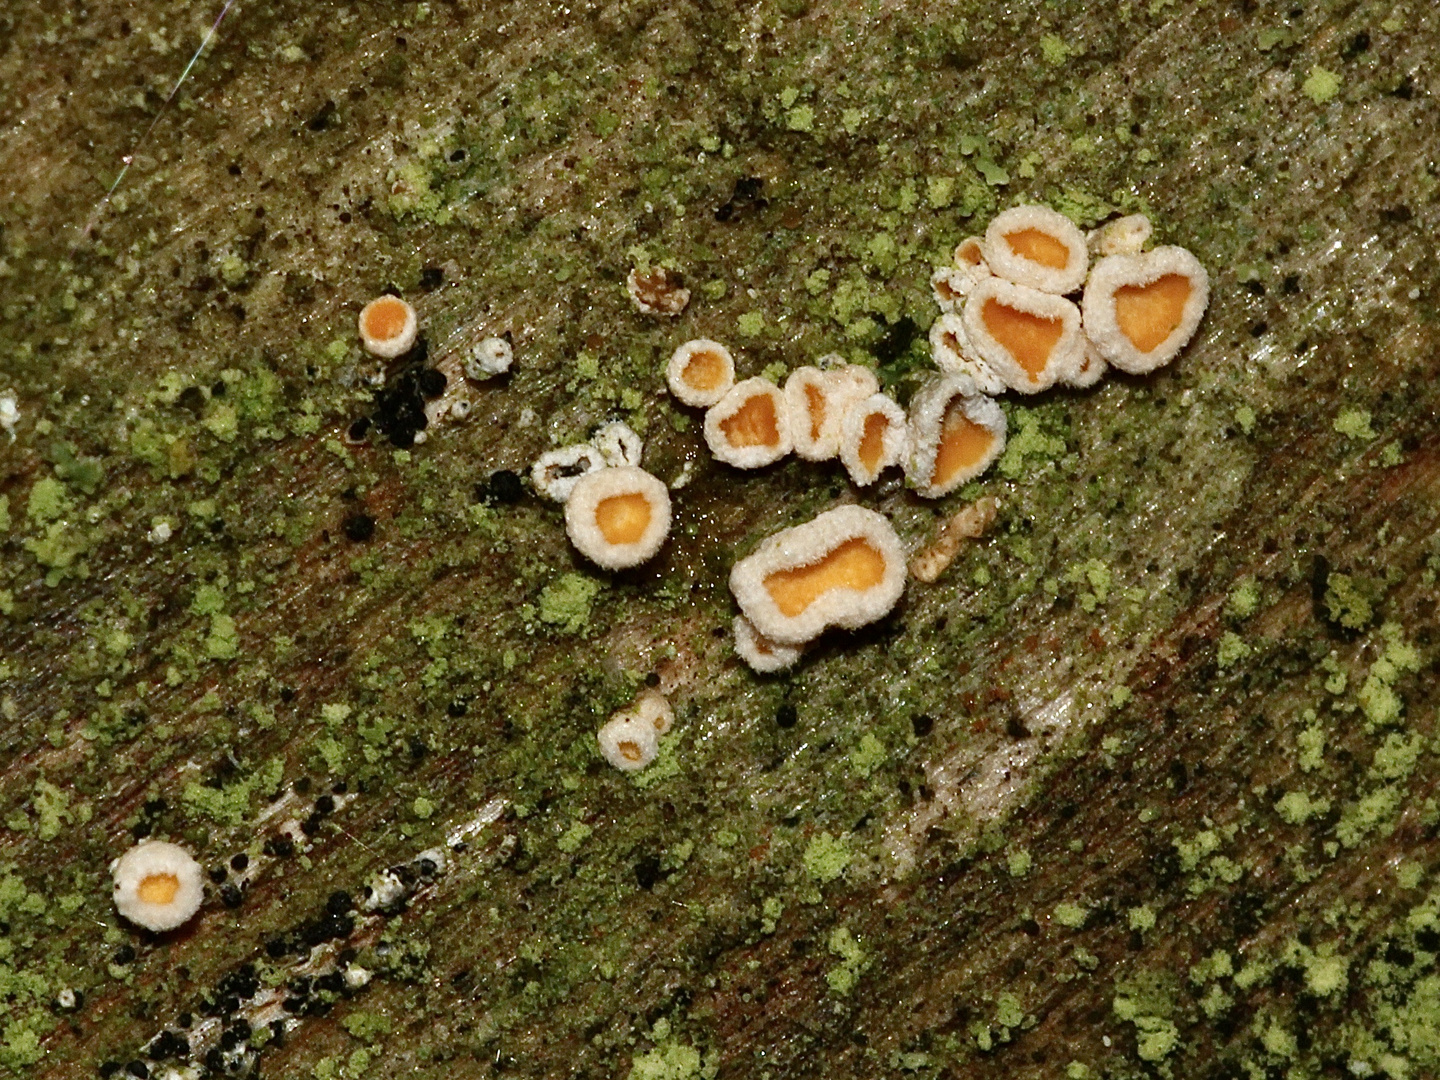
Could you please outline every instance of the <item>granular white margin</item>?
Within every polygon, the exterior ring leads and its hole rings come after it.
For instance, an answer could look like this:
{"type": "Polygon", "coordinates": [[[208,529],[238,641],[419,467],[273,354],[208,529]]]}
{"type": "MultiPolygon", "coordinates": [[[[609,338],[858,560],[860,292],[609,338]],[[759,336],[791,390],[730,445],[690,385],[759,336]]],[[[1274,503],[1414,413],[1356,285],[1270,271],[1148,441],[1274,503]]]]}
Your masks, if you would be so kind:
{"type": "Polygon", "coordinates": [[[637,466],[607,467],[587,474],[577,482],[565,507],[566,531],[577,550],[599,566],[613,570],[633,567],[650,559],[658,552],[668,534],[671,521],[671,505],[668,490],[663,482],[637,466]],[[612,543],[605,535],[595,517],[600,504],[608,498],[639,494],[646,502],[651,514],[638,540],[624,543],[612,543]]]}
{"type": "Polygon", "coordinates": [[[1106,256],[1096,264],[1087,283],[1083,300],[1084,332],[1102,356],[1113,366],[1131,374],[1145,374],[1166,364],[1187,344],[1195,332],[1208,305],[1209,292],[1208,273],[1191,252],[1178,246],[1164,246],[1142,254],[1106,256]],[[1188,278],[1191,288],[1178,324],[1164,340],[1152,350],[1142,353],[1116,323],[1116,292],[1126,286],[1145,286],[1171,274],[1188,278]]]}
{"type": "Polygon", "coordinates": [[[704,433],[707,444],[716,459],[741,469],[758,468],[773,463],[788,454],[792,448],[791,425],[785,396],[779,388],[764,378],[755,377],[739,382],[718,402],[706,412],[704,433]],[[736,414],[756,395],[764,395],[770,399],[776,423],[776,438],[772,443],[741,446],[731,444],[721,424],[736,414]]]}
{"type": "Polygon", "coordinates": [[[978,393],[973,381],[963,376],[942,376],[931,376],[916,392],[910,401],[909,420],[910,455],[906,477],[920,496],[928,498],[939,498],[971,479],[982,475],[1003,451],[1007,430],[1004,413],[992,398],[978,393]],[[953,403],[970,422],[985,428],[996,437],[992,446],[980,460],[941,483],[935,482],[934,475],[945,418],[953,403]]]}
{"type": "Polygon", "coordinates": [[[991,272],[1016,284],[1059,296],[1080,289],[1085,280],[1089,256],[1085,238],[1077,226],[1062,214],[1048,207],[1037,205],[1022,205],[1003,212],[993,219],[986,231],[983,247],[984,258],[991,272]],[[1064,267],[1052,267],[1015,251],[1007,237],[1025,231],[1039,232],[1064,245],[1067,255],[1064,267]]]}
{"type": "Polygon", "coordinates": [[[742,611],[758,633],[780,644],[798,645],[813,639],[830,626],[854,629],[881,618],[891,610],[903,592],[907,573],[904,552],[892,525],[884,515],[854,504],[826,511],[809,522],[783,530],[764,540],[754,553],[734,565],[730,577],[730,586],[742,611]],[[862,539],[881,555],[885,567],[880,581],[864,590],[836,586],[822,593],[797,614],[789,617],[781,611],[765,584],[770,574],[814,565],[849,540],[862,539]]]}
{"type": "Polygon", "coordinates": [[[118,912],[129,921],[152,931],[167,931],[183,925],[197,912],[203,899],[203,873],[199,864],[185,848],[168,842],[145,840],[130,848],[111,865],[114,903],[118,912]],[[140,888],[145,881],[157,877],[173,877],[178,885],[173,896],[166,904],[148,901],[140,897],[140,888]]]}
{"type": "Polygon", "coordinates": [[[886,468],[903,464],[909,450],[909,435],[905,411],[887,395],[876,393],[853,405],[847,412],[842,423],[839,444],[839,456],[854,483],[862,487],[872,484],[886,468]],[[886,425],[883,432],[880,457],[872,469],[861,459],[860,452],[869,418],[876,414],[884,415],[886,425]]]}

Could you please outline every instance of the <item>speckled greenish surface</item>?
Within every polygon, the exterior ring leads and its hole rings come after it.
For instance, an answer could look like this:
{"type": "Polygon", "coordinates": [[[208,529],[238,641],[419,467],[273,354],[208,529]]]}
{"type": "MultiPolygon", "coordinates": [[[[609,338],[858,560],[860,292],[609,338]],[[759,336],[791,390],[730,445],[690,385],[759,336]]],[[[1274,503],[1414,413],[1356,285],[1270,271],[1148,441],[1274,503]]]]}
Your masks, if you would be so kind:
{"type": "MultiPolygon", "coordinates": [[[[132,1061],[188,1014],[199,1047],[231,1013],[249,1037],[231,1055],[270,1076],[367,1077],[1239,1077],[1419,1079],[1440,1074],[1440,743],[1435,594],[1440,565],[1436,100],[1440,15],[1425,2],[921,2],[237,3],[168,109],[160,109],[220,4],[65,2],[0,7],[0,390],[20,411],[0,460],[0,1076],[83,1077],[132,1061]],[[731,342],[742,374],[779,373],[835,349],[869,365],[903,399],[927,365],[931,269],[1000,207],[1044,200],[1084,225],[1137,209],[1210,268],[1213,302],[1195,342],[1164,372],[1005,404],[1013,441],[991,474],[935,505],[893,486],[858,493],[834,463],[736,473],[709,460],[694,416],[663,394],[663,360],[690,336],[731,342]],[[846,499],[883,509],[911,546],[980,493],[1002,503],[992,531],[876,627],[827,638],[788,676],[754,677],[729,647],[728,566],[764,536],[846,499]],[[614,417],[646,435],[646,466],[667,481],[690,469],[667,548],[640,571],[605,575],[574,556],[552,503],[477,501],[476,485],[614,417]],[[436,363],[495,333],[514,339],[513,373],[472,389],[473,410],[407,451],[344,438],[376,393],[353,331],[358,307],[387,286],[413,300],[436,363]],[[399,906],[346,922],[328,944],[372,977],[312,994],[280,1036],[225,1000],[243,984],[282,1000],[311,969],[289,942],[380,873],[439,846],[450,854],[399,906]],[[110,906],[107,864],[141,834],[185,841],[216,874],[200,918],[171,936],[138,934],[110,906]],[[677,710],[658,762],[632,780],[602,763],[594,730],[657,679],[677,710]],[[678,319],[641,316],[624,293],[626,271],[658,264],[683,275],[694,295],[678,319]]],[[[220,1075],[199,1053],[181,1075],[220,1075]]]]}

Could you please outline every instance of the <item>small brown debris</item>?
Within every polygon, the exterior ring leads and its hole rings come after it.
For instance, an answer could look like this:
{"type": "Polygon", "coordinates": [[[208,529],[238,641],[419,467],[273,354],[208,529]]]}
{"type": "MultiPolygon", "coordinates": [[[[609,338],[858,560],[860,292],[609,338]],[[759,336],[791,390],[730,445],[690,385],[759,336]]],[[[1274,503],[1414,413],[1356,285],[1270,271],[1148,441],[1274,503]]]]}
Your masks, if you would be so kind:
{"type": "Polygon", "coordinates": [[[964,540],[977,539],[982,536],[994,520],[999,508],[998,500],[993,497],[984,497],[962,508],[943,524],[934,543],[913,558],[910,568],[911,576],[924,583],[933,583],[952,562],[964,540]]]}
{"type": "Polygon", "coordinates": [[[683,286],[683,280],[678,273],[672,273],[661,267],[652,267],[644,272],[633,268],[627,276],[626,283],[629,294],[641,313],[652,315],[677,316],[687,307],[691,291],[683,286]]]}

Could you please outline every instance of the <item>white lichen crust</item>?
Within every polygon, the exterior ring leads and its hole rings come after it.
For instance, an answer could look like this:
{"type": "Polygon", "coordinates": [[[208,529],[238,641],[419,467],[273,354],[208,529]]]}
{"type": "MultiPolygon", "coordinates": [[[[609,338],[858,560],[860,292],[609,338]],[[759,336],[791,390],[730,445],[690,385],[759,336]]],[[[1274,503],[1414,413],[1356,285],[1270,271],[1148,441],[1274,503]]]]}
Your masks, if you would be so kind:
{"type": "Polygon", "coordinates": [[[876,393],[851,406],[842,423],[839,444],[839,456],[853,482],[862,487],[872,484],[886,468],[903,464],[909,451],[909,435],[905,411],[886,394],[876,393]],[[877,444],[875,433],[876,429],[880,432],[877,444]],[[882,417],[880,424],[871,418],[882,417]]]}
{"type": "Polygon", "coordinates": [[[184,847],[167,842],[146,840],[135,845],[112,863],[113,897],[117,911],[130,922],[152,931],[167,931],[183,925],[197,912],[203,899],[203,871],[198,863],[184,847]]]}
{"type": "Polygon", "coordinates": [[[614,714],[597,733],[597,739],[602,755],[608,763],[623,771],[632,772],[642,769],[653,761],[658,752],[658,734],[653,723],[647,722],[631,712],[622,712],[614,714]]]}
{"type": "Polygon", "coordinates": [[[824,512],[809,522],[768,536],[752,554],[734,565],[729,584],[742,612],[761,636],[782,645],[800,645],[813,639],[829,627],[858,628],[883,617],[893,608],[903,591],[906,577],[905,556],[899,539],[886,516],[863,507],[850,504],[824,512]],[[853,552],[859,554],[859,574],[840,564],[836,576],[829,576],[830,569],[853,552]],[[816,575],[794,592],[788,591],[789,579],[807,572],[816,575]],[[848,583],[857,576],[864,582],[860,588],[848,583]]]}
{"type": "Polygon", "coordinates": [[[739,382],[718,402],[706,411],[704,426],[706,443],[716,459],[738,468],[749,469],[768,465],[787,455],[792,448],[791,424],[785,396],[779,388],[764,378],[755,377],[739,382]],[[768,398],[769,409],[762,404],[752,404],[752,398],[768,398]]]}
{"type": "Polygon", "coordinates": [[[1108,256],[1100,260],[1091,271],[1083,299],[1084,334],[1109,364],[1130,374],[1145,374],[1166,364],[1192,339],[1208,304],[1209,293],[1208,274],[1191,252],[1178,246],[1163,246],[1141,254],[1108,256]],[[1159,301],[1162,307],[1141,313],[1151,337],[1139,333],[1139,342],[1121,327],[1116,295],[1122,291],[1164,290],[1180,278],[1189,286],[1182,302],[1177,302],[1173,292],[1159,301]]]}
{"type": "Polygon", "coordinates": [[[418,333],[418,320],[413,307],[401,298],[388,294],[376,298],[365,305],[358,317],[358,331],[365,349],[373,355],[387,359],[392,359],[401,356],[413,346],[418,333]]]}
{"type": "Polygon", "coordinates": [[[583,476],[606,467],[604,455],[595,445],[586,443],[570,445],[546,452],[537,459],[531,469],[532,484],[541,495],[556,502],[565,503],[571,496],[576,485],[583,476]]]}
{"type": "Polygon", "coordinates": [[[968,346],[1011,389],[1024,393],[1038,393],[1072,377],[1083,364],[1085,342],[1079,308],[1063,297],[993,277],[979,284],[969,295],[962,315],[968,346]],[[987,321],[992,311],[998,311],[1005,321],[993,329],[987,321]],[[1047,330],[1058,322],[1058,334],[1035,333],[1033,328],[1043,323],[1047,330]],[[1032,354],[1043,347],[1043,355],[1037,357],[1032,354]]]}
{"type": "Polygon", "coordinates": [[[929,334],[932,359],[938,369],[949,374],[965,375],[974,380],[978,391],[991,395],[1002,394],[1007,388],[1006,383],[970,346],[963,319],[959,313],[945,313],[932,324],[929,334]]]}
{"type": "Polygon", "coordinates": [[[789,669],[800,659],[804,651],[802,647],[781,644],[764,637],[744,615],[736,615],[732,624],[735,651],[755,672],[766,674],[789,669]]]}
{"type": "Polygon", "coordinates": [[[566,531],[576,549],[597,565],[610,570],[626,569],[647,561],[658,552],[668,534],[671,520],[671,505],[668,490],[663,482],[638,467],[622,466],[599,469],[580,478],[565,505],[566,531]]]}
{"type": "Polygon", "coordinates": [[[792,371],[785,384],[784,395],[788,410],[793,447],[798,456],[811,461],[829,460],[838,454],[841,426],[846,413],[853,404],[878,391],[878,381],[870,370],[859,365],[843,364],[826,370],[816,366],[803,366],[792,371]]]}
{"type": "Polygon", "coordinates": [[[930,377],[912,396],[909,412],[910,454],[906,469],[907,479],[920,496],[938,499],[966,482],[983,474],[1004,450],[1007,428],[1004,413],[993,399],[978,392],[973,381],[963,376],[942,375],[930,377]],[[943,453],[947,438],[955,437],[966,424],[990,436],[975,453],[968,455],[957,451],[952,455],[943,453]],[[943,466],[946,475],[936,475],[943,466]]]}
{"type": "Polygon", "coordinates": [[[0,429],[8,435],[11,442],[15,441],[15,428],[20,419],[20,413],[17,397],[11,392],[0,396],[0,429]]]}
{"type": "Polygon", "coordinates": [[[719,342],[704,338],[688,341],[677,348],[669,360],[666,372],[667,384],[672,394],[684,404],[699,408],[708,408],[722,399],[734,385],[734,359],[728,348],[719,342]]]}
{"type": "Polygon", "coordinates": [[[505,338],[491,336],[483,339],[475,344],[465,364],[465,373],[468,378],[477,381],[482,381],[507,372],[513,363],[513,350],[511,345],[505,338]]]}
{"type": "Polygon", "coordinates": [[[599,428],[592,438],[592,443],[600,452],[607,466],[639,466],[642,460],[644,445],[643,440],[629,425],[622,421],[612,421],[599,428]]]}
{"type": "Polygon", "coordinates": [[[1088,266],[1088,251],[1085,238],[1077,226],[1062,214],[1048,207],[1037,205],[1022,205],[1003,212],[994,218],[987,229],[983,243],[984,260],[992,273],[1013,283],[1056,295],[1062,295],[1079,289],[1084,283],[1088,266]],[[1028,239],[1042,246],[1043,251],[1021,242],[1028,239]]]}

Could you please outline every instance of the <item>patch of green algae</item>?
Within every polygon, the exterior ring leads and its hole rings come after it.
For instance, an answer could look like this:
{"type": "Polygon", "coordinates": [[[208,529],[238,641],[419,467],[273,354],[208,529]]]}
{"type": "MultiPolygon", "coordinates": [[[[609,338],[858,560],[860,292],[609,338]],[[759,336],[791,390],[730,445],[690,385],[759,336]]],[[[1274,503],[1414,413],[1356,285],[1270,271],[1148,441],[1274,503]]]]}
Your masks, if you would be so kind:
{"type": "MultiPolygon", "coordinates": [[[[236,79],[247,101],[291,103],[199,171],[187,150],[136,170],[94,256],[47,243],[33,206],[4,209],[1,345],[27,388],[26,408],[106,467],[90,493],[60,476],[29,512],[31,474],[4,473],[13,512],[3,583],[21,618],[5,642],[6,684],[26,746],[68,750],[46,775],[95,802],[107,827],[66,850],[94,889],[88,914],[108,920],[102,868],[138,820],[130,776],[214,862],[255,841],[246,826],[278,783],[342,773],[361,800],[313,854],[257,888],[235,928],[210,921],[156,958],[214,977],[382,863],[404,859],[499,794],[526,812],[493,830],[519,838],[510,860],[481,871],[466,862],[406,928],[441,947],[378,978],[363,1012],[417,1032],[411,1066],[438,1074],[518,1059],[542,1072],[696,1076],[711,1035],[737,1074],[764,1071],[722,1008],[781,980],[856,1011],[778,1029],[771,1043],[788,1061],[834,1054],[853,1071],[1012,1070],[1042,1037],[1005,1024],[1059,985],[988,958],[988,941],[1033,938],[979,883],[958,814],[920,829],[919,864],[885,906],[869,904],[888,864],[879,834],[935,799],[934,776],[1029,730],[1007,703],[1055,700],[1090,676],[1153,641],[1174,684],[1154,689],[1146,667],[1111,732],[1145,748],[1116,764],[1084,752],[1005,826],[1036,860],[1024,884],[1076,897],[1075,868],[1101,862],[1098,916],[1061,936],[1107,934],[1115,910],[1147,935],[1137,965],[1188,970],[1187,942],[1242,934],[1230,911],[1286,924],[1305,904],[1265,909],[1268,829],[1294,759],[1341,809],[1358,861],[1391,820],[1389,793],[1425,792],[1433,762],[1403,755],[1432,720],[1416,707],[1418,663],[1356,652],[1351,704],[1377,729],[1421,725],[1389,749],[1305,696],[1319,650],[1301,563],[1349,505],[1307,516],[1263,457],[1336,416],[1337,386],[1287,386],[1283,359],[1303,343],[1344,351],[1342,333],[1310,321],[1336,287],[1309,257],[1342,227],[1311,205],[1267,206],[1186,148],[1246,142],[1256,183],[1288,182],[1308,167],[1286,128],[1255,86],[1280,61],[1297,81],[1323,69],[1327,110],[1396,108],[1405,62],[1364,14],[1149,10],[1062,6],[941,13],[906,4],[885,16],[769,4],[740,16],[599,9],[538,56],[510,39],[552,40],[538,9],[509,30],[459,4],[402,14],[253,10],[241,49],[205,60],[194,106],[236,79]],[[1002,204],[1042,198],[1083,222],[1150,201],[1162,236],[1196,247],[1214,274],[1213,340],[1152,380],[1114,379],[1092,394],[1010,404],[1012,441],[996,472],[963,496],[1001,494],[1007,517],[964,588],[913,592],[883,640],[840,638],[787,677],[753,680],[708,639],[732,614],[723,581],[733,548],[850,494],[834,473],[789,464],[757,478],[706,470],[675,498],[692,530],[651,579],[613,579],[572,564],[558,519],[530,503],[484,510],[493,529],[471,530],[473,487],[500,466],[522,471],[543,441],[519,414],[583,432],[600,402],[647,410],[658,363],[683,336],[738,333],[742,366],[779,372],[836,347],[907,389],[932,315],[928,269],[1002,204]],[[435,343],[508,310],[520,335],[515,375],[481,400],[504,425],[437,430],[403,460],[369,449],[314,453],[369,405],[355,356],[330,351],[361,301],[392,282],[420,302],[435,343]],[[621,783],[593,758],[593,731],[645,675],[677,656],[698,666],[667,771],[649,787],[621,783]],[[1288,625],[1231,634],[1249,649],[1206,676],[1174,656],[1223,656],[1165,632],[1191,603],[1220,602],[1242,568],[1285,604],[1288,625]],[[854,903],[882,1011],[828,989],[830,967],[805,974],[801,934],[834,903],[854,903]],[[937,980],[951,949],[973,960],[978,1012],[1015,1031],[972,1057],[952,1015],[894,1016],[899,989],[937,980]],[[642,321],[624,305],[622,251],[639,242],[705,283],[677,322],[642,321]],[[91,602],[135,640],[112,673],[54,678],[44,658],[69,654],[68,616],[91,602]],[[1133,50],[1170,33],[1213,43],[1200,83],[1133,50]],[[664,1005],[706,1035],[635,1050],[630,1016],[664,1005]],[[341,102],[335,127],[313,131],[287,79],[305,76],[341,102]],[[220,573],[254,587],[172,629],[190,594],[220,573]],[[233,185],[173,243],[169,205],[214,182],[233,185]],[[409,127],[393,163],[367,168],[358,155],[382,119],[409,127]],[[1222,435],[1240,394],[1265,418],[1250,448],[1222,435]],[[764,176],[764,197],[722,224],[714,216],[744,175],[764,176]],[[368,548],[343,540],[342,521],[362,506],[378,520],[368,548]],[[583,804],[616,824],[561,846],[583,804]],[[597,359],[584,392],[560,370],[585,345],[597,359]],[[1147,877],[1152,845],[1179,858],[1178,882],[1147,877]],[[218,786],[183,779],[229,756],[241,766],[218,786]],[[1155,85],[1195,87],[1195,112],[1170,110],[1155,85]],[[648,983],[653,920],[674,965],[648,983]],[[1332,54],[1364,27],[1376,43],[1358,63],[1332,54]],[[1264,267],[1265,298],[1237,287],[1240,261],[1264,267]],[[356,711],[315,723],[318,702],[342,696],[356,711]],[[634,866],[654,853],[664,876],[642,890],[634,866]],[[782,696],[802,707],[794,730],[773,724],[782,696]],[[1079,566],[1078,597],[1042,588],[1079,566]],[[909,943],[878,919],[893,909],[908,914],[909,943]],[[409,833],[386,809],[428,806],[409,833]],[[444,266],[445,288],[422,294],[422,269],[444,266]],[[1109,74],[1136,65],[1133,88],[1107,91],[1109,74]],[[145,539],[157,517],[177,524],[171,541],[145,539]],[[821,882],[828,902],[781,907],[821,882]],[[759,933],[777,934],[777,956],[755,950],[759,933]],[[433,613],[444,633],[406,634],[433,613]],[[507,964],[474,963],[478,941],[507,964]],[[1254,561],[1273,538],[1278,569],[1254,561]]],[[[1130,992],[1133,1045],[1063,1047],[1096,1076],[1197,1059],[1243,989],[1254,994],[1223,1052],[1250,1071],[1311,1068],[1281,986],[1214,973],[1203,1003],[1130,992]]],[[[1432,1068],[1433,988],[1386,970],[1387,1003],[1347,947],[1342,970],[1372,1011],[1322,1023],[1318,1044],[1393,1075],[1432,1068]]],[[[389,1047],[327,1048],[309,1025],[276,1054],[280,1073],[374,1074],[401,1069],[389,1047]]],[[[45,931],[23,911],[10,932],[48,970],[109,948],[92,918],[45,931]]],[[[99,48],[166,89],[184,48],[148,24],[99,48]]],[[[156,1019],[190,1006],[189,988],[81,975],[156,1019]]],[[[1358,874],[1347,852],[1321,857],[1332,826],[1317,798],[1303,817],[1307,864],[1358,874]]],[[[1384,581],[1414,527],[1399,525],[1396,551],[1365,548],[1354,570],[1384,581]]],[[[646,448],[658,473],[695,451],[694,427],[646,448]]],[[[1365,417],[1388,432],[1428,409],[1423,391],[1365,417]]],[[[1306,993],[1333,1008],[1334,970],[1299,966],[1306,993]]],[[[121,1061],[137,1044],[128,1018],[94,1039],[121,1061]]],[[[1361,190],[1347,218],[1425,201],[1390,189],[1381,205],[1361,190]]],[[[1416,618],[1403,585],[1376,603],[1375,619],[1416,618]]],[[[128,125],[90,133],[113,161],[130,151],[128,125]]],[[[4,1036],[20,1060],[42,1053],[28,1020],[4,1036]]],[[[932,508],[887,502],[908,541],[932,508]]],[[[58,18],[16,30],[69,47],[71,29],[58,18]]],[[[1106,1002],[1108,976],[1057,990],[1106,1002]]],[[[1093,948],[1109,973],[1127,928],[1093,948]]],[[[1059,971],[1042,930],[1031,971],[1059,971]]],[[[52,1044],[57,1064],[83,1057],[69,1034],[52,1044]]],[[[180,113],[206,139],[209,105],[180,113]]],[[[1414,927],[1387,937],[1421,955],[1414,927]]],[[[1332,914],[1359,938],[1361,915],[1332,914]]]]}

